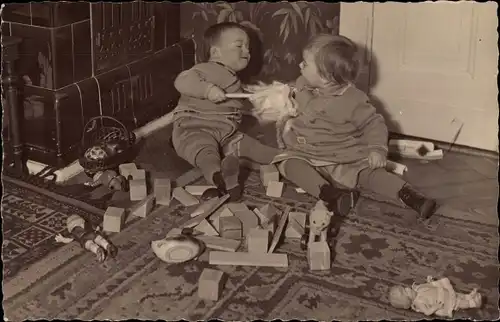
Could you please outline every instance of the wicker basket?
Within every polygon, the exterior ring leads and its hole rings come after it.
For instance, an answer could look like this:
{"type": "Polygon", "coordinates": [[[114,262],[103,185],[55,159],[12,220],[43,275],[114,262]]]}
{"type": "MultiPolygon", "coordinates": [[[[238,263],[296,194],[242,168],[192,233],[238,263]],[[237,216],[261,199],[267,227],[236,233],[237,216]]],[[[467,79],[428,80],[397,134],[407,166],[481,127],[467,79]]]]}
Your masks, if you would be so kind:
{"type": "Polygon", "coordinates": [[[135,156],[135,144],[136,138],[134,133],[129,131],[121,122],[110,116],[100,116],[92,118],[88,121],[83,130],[81,146],[81,157],[78,159],[80,164],[88,175],[92,175],[100,171],[117,168],[120,164],[130,162],[135,156]]]}

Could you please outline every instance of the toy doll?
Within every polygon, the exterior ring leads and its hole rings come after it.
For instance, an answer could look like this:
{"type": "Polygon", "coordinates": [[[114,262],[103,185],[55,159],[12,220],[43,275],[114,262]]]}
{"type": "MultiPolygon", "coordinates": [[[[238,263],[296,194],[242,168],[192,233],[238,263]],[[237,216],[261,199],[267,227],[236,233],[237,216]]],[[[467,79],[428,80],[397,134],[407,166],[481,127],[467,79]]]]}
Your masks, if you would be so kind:
{"type": "Polygon", "coordinates": [[[69,234],[60,234],[55,237],[57,242],[69,243],[75,240],[79,242],[82,247],[90,251],[96,255],[99,262],[103,262],[107,256],[115,257],[117,253],[117,248],[106,239],[103,235],[99,233],[99,227],[94,227],[83,219],[83,218],[77,215],[72,215],[67,218],[67,229],[69,234]]]}
{"type": "Polygon", "coordinates": [[[411,287],[395,286],[390,289],[389,298],[391,305],[397,308],[412,309],[417,312],[422,313],[428,316],[434,314],[441,317],[447,317],[452,318],[453,312],[459,309],[474,308],[479,308],[482,303],[482,296],[474,288],[469,294],[457,293],[455,292],[448,278],[443,278],[435,281],[431,276],[427,276],[427,283],[418,285],[414,283],[411,287]]]}

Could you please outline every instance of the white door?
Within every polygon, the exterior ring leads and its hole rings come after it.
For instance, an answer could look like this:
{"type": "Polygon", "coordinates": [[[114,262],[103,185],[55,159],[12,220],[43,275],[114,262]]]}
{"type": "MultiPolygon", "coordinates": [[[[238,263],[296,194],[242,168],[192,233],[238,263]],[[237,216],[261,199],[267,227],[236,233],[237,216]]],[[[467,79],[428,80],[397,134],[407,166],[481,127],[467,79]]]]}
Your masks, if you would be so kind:
{"type": "Polygon", "coordinates": [[[403,134],[447,142],[451,142],[458,129],[463,125],[456,140],[457,144],[498,152],[498,88],[497,84],[498,62],[496,2],[477,3],[471,2],[400,3],[392,2],[369,4],[350,4],[341,6],[340,33],[371,48],[372,56],[370,62],[370,93],[386,118],[390,130],[403,134]]]}

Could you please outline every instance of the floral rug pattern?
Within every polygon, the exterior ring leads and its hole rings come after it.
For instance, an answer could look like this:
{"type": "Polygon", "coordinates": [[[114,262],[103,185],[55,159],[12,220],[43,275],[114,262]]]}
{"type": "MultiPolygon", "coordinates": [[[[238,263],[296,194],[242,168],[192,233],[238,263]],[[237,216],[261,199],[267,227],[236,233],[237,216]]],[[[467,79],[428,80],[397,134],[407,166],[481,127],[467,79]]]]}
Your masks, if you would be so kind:
{"type": "MultiPolygon", "coordinates": [[[[15,280],[4,285],[4,309],[9,320],[40,319],[98,319],[205,320],[216,318],[224,320],[286,319],[341,320],[422,319],[426,317],[413,311],[393,309],[388,303],[387,294],[390,287],[397,284],[423,283],[427,275],[448,277],[457,292],[468,292],[473,288],[478,287],[486,301],[482,308],[456,312],[454,318],[490,320],[498,318],[498,241],[497,226],[437,214],[430,222],[417,224],[410,221],[411,211],[392,205],[361,198],[354,212],[341,223],[336,240],[331,271],[309,272],[305,253],[300,250],[298,240],[288,239],[274,252],[288,253],[289,268],[214,266],[226,273],[229,277],[219,300],[215,302],[202,300],[197,297],[197,281],[203,269],[212,266],[202,260],[169,265],[156,258],[150,248],[150,242],[163,237],[172,228],[189,219],[189,210],[175,205],[167,211],[163,208],[158,209],[145,219],[137,221],[111,239],[121,249],[116,259],[99,265],[92,256],[73,245],[68,245],[58,250],[59,263],[50,263],[57,267],[29,283],[15,280]]],[[[308,211],[316,201],[312,198],[297,194],[290,185],[281,199],[267,197],[256,173],[252,173],[246,184],[244,200],[249,207],[271,203],[282,210],[288,204],[298,211],[308,211]]]]}

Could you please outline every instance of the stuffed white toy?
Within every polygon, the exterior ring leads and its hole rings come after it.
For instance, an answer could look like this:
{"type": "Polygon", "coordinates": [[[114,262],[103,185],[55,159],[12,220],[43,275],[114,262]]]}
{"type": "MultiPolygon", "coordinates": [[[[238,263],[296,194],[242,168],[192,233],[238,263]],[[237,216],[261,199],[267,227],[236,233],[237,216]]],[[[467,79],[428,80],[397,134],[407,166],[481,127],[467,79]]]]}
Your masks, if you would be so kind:
{"type": "Polygon", "coordinates": [[[251,113],[255,116],[262,122],[276,122],[277,136],[277,141],[280,148],[284,148],[284,144],[281,137],[286,130],[286,124],[289,119],[298,116],[298,105],[296,101],[293,97],[294,93],[294,89],[288,85],[275,81],[273,83],[268,85],[262,82],[256,85],[249,85],[244,89],[252,94],[248,97],[254,107],[251,113]]]}

